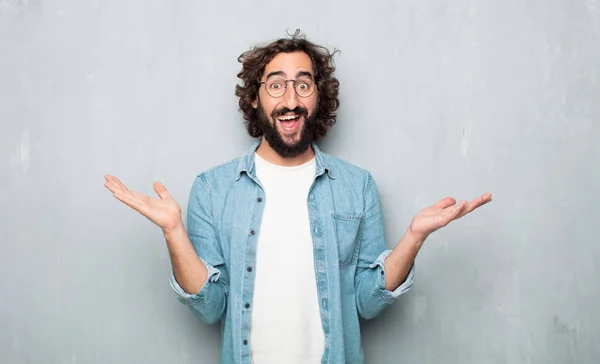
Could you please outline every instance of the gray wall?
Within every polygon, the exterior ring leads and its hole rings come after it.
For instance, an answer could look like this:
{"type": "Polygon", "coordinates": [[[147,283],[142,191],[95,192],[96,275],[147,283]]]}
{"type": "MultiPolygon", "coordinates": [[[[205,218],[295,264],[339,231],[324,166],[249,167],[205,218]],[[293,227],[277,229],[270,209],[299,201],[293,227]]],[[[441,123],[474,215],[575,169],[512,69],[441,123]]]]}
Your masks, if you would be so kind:
{"type": "Polygon", "coordinates": [[[600,4],[598,0],[456,1],[350,3],[343,1],[261,2],[17,0],[0,0],[0,318],[0,363],[217,363],[220,328],[205,326],[176,300],[168,284],[171,263],[159,228],[114,199],[103,186],[105,173],[115,174],[132,188],[152,195],[152,181],[161,180],[184,207],[195,174],[242,153],[252,141],[245,132],[233,92],[239,65],[236,57],[255,43],[285,36],[286,30],[301,29],[310,39],[342,50],[337,60],[342,103],[337,124],[322,144],[323,150],[371,170],[381,189],[390,247],[401,236],[415,212],[447,195],[466,200],[490,190],[494,195],[494,203],[432,235],[418,257],[416,282],[411,292],[377,319],[363,324],[364,344],[368,363],[600,363],[600,244],[600,193],[600,4]]]}

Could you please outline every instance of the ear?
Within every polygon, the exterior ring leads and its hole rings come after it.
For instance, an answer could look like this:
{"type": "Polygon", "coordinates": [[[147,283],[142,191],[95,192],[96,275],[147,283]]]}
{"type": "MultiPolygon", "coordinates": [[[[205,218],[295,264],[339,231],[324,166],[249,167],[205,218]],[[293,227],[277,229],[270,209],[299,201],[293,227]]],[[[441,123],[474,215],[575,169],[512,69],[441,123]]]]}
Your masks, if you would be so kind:
{"type": "Polygon", "coordinates": [[[255,109],[257,109],[258,98],[255,98],[251,103],[252,107],[255,109]]]}

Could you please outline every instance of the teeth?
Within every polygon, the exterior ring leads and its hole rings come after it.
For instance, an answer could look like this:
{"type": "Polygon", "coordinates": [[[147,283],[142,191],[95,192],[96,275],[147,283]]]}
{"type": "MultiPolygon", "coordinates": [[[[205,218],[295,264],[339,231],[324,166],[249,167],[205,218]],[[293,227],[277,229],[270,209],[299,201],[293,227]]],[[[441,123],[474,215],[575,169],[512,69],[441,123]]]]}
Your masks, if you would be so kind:
{"type": "Polygon", "coordinates": [[[285,116],[278,118],[279,120],[283,121],[287,121],[295,119],[299,117],[298,115],[292,115],[290,116],[285,116]]]}

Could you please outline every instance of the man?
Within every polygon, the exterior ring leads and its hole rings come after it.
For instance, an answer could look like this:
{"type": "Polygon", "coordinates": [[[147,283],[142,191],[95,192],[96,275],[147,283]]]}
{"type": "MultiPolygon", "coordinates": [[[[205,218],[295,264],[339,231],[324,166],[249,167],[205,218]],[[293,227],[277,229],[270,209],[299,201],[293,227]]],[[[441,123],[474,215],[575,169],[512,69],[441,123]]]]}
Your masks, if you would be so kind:
{"type": "Polygon", "coordinates": [[[106,175],[106,187],[121,201],[138,211],[163,229],[173,268],[171,284],[180,299],[205,323],[222,323],[221,363],[360,363],[364,362],[358,318],[372,319],[411,287],[413,280],[413,264],[418,251],[429,234],[490,201],[491,195],[485,194],[469,203],[447,198],[419,212],[393,250],[386,249],[382,211],[377,187],[369,172],[320,151],[315,142],[321,139],[335,122],[338,105],[338,80],[334,77],[333,54],[296,34],[290,39],[281,39],[262,47],[256,47],[241,55],[242,71],[237,75],[243,82],[235,88],[248,132],[259,140],[242,156],[198,175],[190,194],[186,230],[182,221],[180,208],[162,184],[155,182],[154,188],[160,199],[154,199],[129,190],[115,177],[106,175]]]}

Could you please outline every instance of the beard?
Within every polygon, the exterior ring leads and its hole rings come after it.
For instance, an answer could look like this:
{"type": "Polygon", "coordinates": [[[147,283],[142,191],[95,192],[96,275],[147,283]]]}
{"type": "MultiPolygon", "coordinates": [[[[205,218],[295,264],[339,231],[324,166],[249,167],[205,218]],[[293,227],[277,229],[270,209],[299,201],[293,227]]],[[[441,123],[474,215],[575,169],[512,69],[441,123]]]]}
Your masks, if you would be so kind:
{"type": "Polygon", "coordinates": [[[262,132],[265,139],[273,150],[279,155],[284,158],[296,157],[306,151],[310,146],[313,141],[313,137],[316,126],[316,110],[309,116],[306,108],[299,106],[292,110],[286,108],[282,108],[274,110],[269,118],[266,113],[260,102],[258,102],[257,114],[258,124],[262,132]],[[289,112],[293,112],[298,115],[303,117],[304,123],[301,129],[295,133],[300,133],[299,140],[291,142],[286,141],[277,127],[278,122],[277,117],[289,112]]]}

